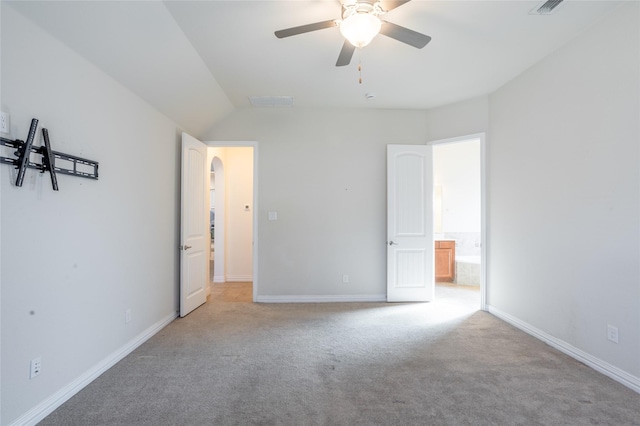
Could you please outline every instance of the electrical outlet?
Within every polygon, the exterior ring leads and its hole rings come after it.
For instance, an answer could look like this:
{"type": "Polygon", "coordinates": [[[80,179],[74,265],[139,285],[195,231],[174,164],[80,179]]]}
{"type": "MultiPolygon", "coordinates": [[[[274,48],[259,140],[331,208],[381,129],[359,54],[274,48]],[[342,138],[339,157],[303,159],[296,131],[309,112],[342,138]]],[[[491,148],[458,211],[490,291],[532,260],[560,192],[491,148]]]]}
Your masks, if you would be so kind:
{"type": "Polygon", "coordinates": [[[30,379],[34,378],[40,374],[42,370],[42,364],[41,357],[37,357],[37,358],[32,359],[30,363],[30,379]]]}
{"type": "Polygon", "coordinates": [[[10,117],[8,113],[4,112],[0,112],[0,133],[4,133],[6,134],[10,133],[10,117]]]}
{"type": "Polygon", "coordinates": [[[127,309],[126,311],[125,309],[125,324],[129,323],[131,320],[131,309],[127,309]]]}
{"type": "Polygon", "coordinates": [[[610,325],[608,325],[607,328],[607,339],[617,344],[618,342],[618,328],[610,325]]]}
{"type": "Polygon", "coordinates": [[[342,277],[342,282],[344,283],[348,283],[349,281],[349,275],[344,274],[342,277]]]}

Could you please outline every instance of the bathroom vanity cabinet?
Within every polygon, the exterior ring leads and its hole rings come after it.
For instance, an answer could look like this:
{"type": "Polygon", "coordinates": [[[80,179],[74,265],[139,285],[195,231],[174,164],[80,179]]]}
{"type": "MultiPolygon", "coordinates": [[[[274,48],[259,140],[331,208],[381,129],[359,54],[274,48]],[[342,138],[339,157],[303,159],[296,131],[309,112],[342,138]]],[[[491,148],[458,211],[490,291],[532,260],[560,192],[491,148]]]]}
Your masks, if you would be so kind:
{"type": "Polygon", "coordinates": [[[451,240],[437,240],[435,243],[435,282],[453,282],[455,275],[455,241],[451,240]]]}

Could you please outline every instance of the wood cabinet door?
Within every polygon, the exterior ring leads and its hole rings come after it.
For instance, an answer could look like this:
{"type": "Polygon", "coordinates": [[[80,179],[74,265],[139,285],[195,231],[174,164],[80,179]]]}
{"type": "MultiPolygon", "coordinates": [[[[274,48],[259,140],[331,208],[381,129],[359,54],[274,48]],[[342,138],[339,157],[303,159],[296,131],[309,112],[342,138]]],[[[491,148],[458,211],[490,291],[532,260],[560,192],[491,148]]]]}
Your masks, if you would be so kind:
{"type": "Polygon", "coordinates": [[[452,282],[455,276],[455,242],[451,241],[435,241],[435,257],[434,261],[435,265],[435,276],[436,282],[452,282]]]}

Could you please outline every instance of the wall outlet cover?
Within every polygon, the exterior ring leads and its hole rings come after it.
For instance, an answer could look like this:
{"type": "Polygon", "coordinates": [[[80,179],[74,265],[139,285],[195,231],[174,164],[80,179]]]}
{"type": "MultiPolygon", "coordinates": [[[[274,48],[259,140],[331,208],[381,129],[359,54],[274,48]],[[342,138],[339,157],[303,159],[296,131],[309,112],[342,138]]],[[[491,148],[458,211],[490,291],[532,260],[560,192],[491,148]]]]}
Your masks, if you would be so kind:
{"type": "Polygon", "coordinates": [[[42,370],[42,362],[41,357],[37,357],[37,358],[32,359],[30,363],[30,379],[34,378],[40,374],[42,370]]]}

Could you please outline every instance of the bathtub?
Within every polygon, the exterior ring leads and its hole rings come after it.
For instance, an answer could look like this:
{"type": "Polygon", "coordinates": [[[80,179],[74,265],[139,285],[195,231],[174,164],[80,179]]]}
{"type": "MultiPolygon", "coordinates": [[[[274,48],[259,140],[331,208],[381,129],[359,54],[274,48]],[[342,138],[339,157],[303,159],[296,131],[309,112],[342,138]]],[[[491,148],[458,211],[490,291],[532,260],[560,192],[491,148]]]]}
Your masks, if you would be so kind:
{"type": "Polygon", "coordinates": [[[455,261],[455,277],[454,282],[461,285],[467,285],[478,286],[480,285],[481,267],[481,256],[456,256],[455,261]]]}

